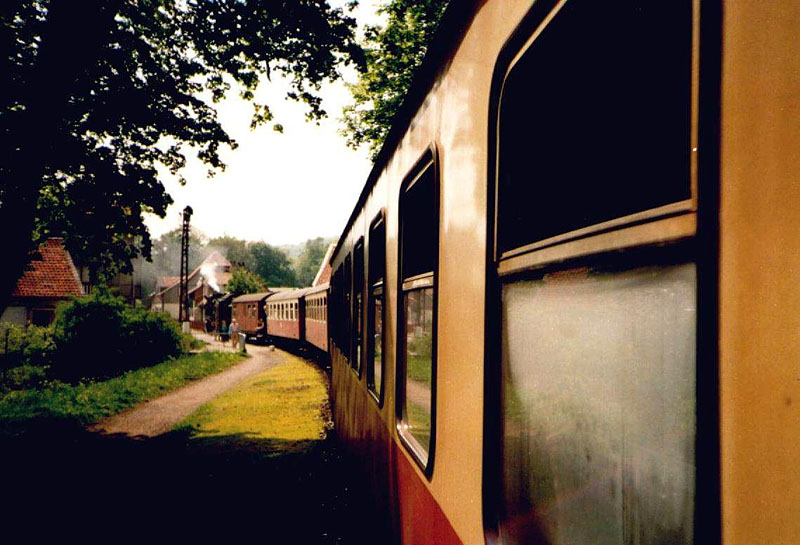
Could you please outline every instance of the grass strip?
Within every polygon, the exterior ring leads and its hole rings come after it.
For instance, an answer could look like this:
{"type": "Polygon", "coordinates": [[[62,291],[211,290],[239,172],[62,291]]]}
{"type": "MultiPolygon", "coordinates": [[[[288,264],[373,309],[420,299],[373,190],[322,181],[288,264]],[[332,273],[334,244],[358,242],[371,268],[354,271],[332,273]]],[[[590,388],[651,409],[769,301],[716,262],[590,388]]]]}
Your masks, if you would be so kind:
{"type": "Polygon", "coordinates": [[[328,396],[326,376],[315,366],[297,357],[286,354],[284,362],[263,373],[251,378],[200,408],[177,426],[175,430],[187,433],[191,439],[207,443],[212,442],[223,449],[227,447],[239,449],[249,446],[261,455],[274,456],[300,452],[325,437],[329,416],[326,409],[328,396]]]}
{"type": "Polygon", "coordinates": [[[52,382],[41,388],[11,391],[0,399],[0,433],[14,434],[39,421],[66,421],[82,425],[87,425],[180,387],[193,380],[217,373],[241,361],[244,357],[238,354],[218,352],[206,352],[179,357],[150,367],[135,370],[105,381],[71,384],[52,382]]]}

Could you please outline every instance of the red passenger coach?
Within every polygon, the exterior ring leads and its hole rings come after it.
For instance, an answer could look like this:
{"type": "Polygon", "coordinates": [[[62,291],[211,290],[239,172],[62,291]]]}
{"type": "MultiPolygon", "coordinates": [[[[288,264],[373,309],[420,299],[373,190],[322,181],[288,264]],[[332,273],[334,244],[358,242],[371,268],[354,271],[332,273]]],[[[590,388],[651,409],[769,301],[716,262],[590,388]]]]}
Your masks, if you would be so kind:
{"type": "Polygon", "coordinates": [[[326,283],[306,290],[304,298],[305,328],[305,341],[324,351],[328,350],[327,304],[328,296],[328,284],[326,283]]]}
{"type": "Polygon", "coordinates": [[[241,332],[245,334],[249,337],[265,337],[266,331],[265,300],[273,293],[268,291],[259,293],[245,294],[237,297],[232,300],[232,317],[238,321],[241,327],[241,332]]]}
{"type": "Polygon", "coordinates": [[[302,299],[307,289],[299,289],[277,293],[269,296],[266,301],[267,332],[269,336],[298,340],[302,340],[304,335],[304,311],[302,303],[302,299]]]}

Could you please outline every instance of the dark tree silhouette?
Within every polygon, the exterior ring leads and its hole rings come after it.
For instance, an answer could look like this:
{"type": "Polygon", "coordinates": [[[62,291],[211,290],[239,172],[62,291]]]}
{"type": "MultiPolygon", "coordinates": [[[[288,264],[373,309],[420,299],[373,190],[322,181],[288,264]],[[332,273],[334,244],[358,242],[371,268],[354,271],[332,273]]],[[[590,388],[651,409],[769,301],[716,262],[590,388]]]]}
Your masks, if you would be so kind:
{"type": "MultiPolygon", "coordinates": [[[[320,82],[337,77],[340,65],[359,59],[359,48],[353,41],[354,19],[321,0],[189,0],[182,2],[167,0],[6,0],[0,4],[0,72],[4,77],[0,108],[0,230],[4,235],[4,266],[0,268],[0,311],[38,239],[54,232],[68,234],[67,247],[99,258],[94,270],[113,262],[124,271],[132,254],[150,255],[151,240],[141,215],[148,211],[163,216],[171,200],[157,176],[156,166],[160,164],[179,174],[188,151],[194,153],[208,165],[211,174],[224,168],[218,150],[236,145],[219,124],[215,104],[238,83],[243,98],[251,100],[261,76],[279,71],[291,80],[290,98],[306,102],[310,119],[325,115],[317,93],[320,82]]],[[[254,103],[253,126],[274,121],[267,105],[254,103]]]]}

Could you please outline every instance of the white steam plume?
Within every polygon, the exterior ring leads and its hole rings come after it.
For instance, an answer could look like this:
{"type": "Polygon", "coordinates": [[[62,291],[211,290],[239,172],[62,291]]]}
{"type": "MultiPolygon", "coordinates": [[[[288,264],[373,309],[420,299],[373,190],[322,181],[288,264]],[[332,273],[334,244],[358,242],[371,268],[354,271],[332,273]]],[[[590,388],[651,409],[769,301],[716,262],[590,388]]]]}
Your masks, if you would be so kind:
{"type": "Polygon", "coordinates": [[[201,276],[205,279],[209,286],[217,292],[221,292],[222,291],[219,286],[216,279],[215,264],[202,264],[200,271],[201,276]]]}

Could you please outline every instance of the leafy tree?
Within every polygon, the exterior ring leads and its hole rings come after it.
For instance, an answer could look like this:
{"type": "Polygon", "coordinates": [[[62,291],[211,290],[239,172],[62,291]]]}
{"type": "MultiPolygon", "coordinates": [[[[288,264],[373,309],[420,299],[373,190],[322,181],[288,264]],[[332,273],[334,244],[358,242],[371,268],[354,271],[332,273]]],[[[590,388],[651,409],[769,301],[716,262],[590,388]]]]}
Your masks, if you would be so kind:
{"type": "Polygon", "coordinates": [[[297,281],[300,286],[311,286],[323,260],[327,249],[327,243],[322,237],[314,238],[306,241],[304,250],[297,262],[297,281]]]}
{"type": "Polygon", "coordinates": [[[253,260],[253,265],[252,270],[262,278],[266,283],[268,287],[289,286],[296,286],[297,282],[295,272],[288,258],[284,252],[263,242],[255,242],[248,247],[253,260]]]}
{"type": "Polygon", "coordinates": [[[449,2],[445,0],[422,0],[411,2],[403,0],[387,0],[378,11],[388,16],[388,20],[384,28],[373,26],[367,27],[362,44],[365,53],[366,71],[362,73],[357,83],[349,86],[355,103],[344,108],[342,135],[346,137],[348,145],[355,149],[366,143],[374,161],[412,82],[415,71],[422,62],[428,46],[438,26],[439,20],[449,2]]]}
{"type": "Polygon", "coordinates": [[[248,269],[252,270],[253,263],[251,254],[247,246],[247,241],[225,235],[225,236],[209,239],[207,247],[211,249],[219,250],[233,265],[243,266],[248,269]]]}
{"type": "Polygon", "coordinates": [[[243,294],[261,292],[265,290],[263,282],[259,276],[241,267],[235,267],[226,287],[227,291],[236,296],[243,294]]]}
{"type": "MultiPolygon", "coordinates": [[[[68,232],[67,246],[102,256],[99,267],[110,261],[125,269],[132,254],[150,255],[151,239],[141,217],[148,211],[163,217],[171,201],[158,177],[156,167],[162,165],[179,174],[190,151],[209,166],[209,175],[224,168],[219,148],[237,146],[218,121],[215,104],[235,88],[249,101],[260,79],[278,71],[292,82],[288,97],[308,104],[308,117],[315,120],[325,115],[318,92],[320,82],[337,77],[342,64],[359,60],[359,49],[353,40],[354,20],[339,9],[332,8],[323,0],[272,2],[265,0],[82,0],[11,0],[0,3],[0,72],[4,76],[0,110],[0,230],[4,235],[4,265],[0,270],[0,309],[4,308],[12,288],[38,238],[51,231],[68,232]]],[[[268,105],[254,103],[252,126],[274,122],[268,105]]]]}

